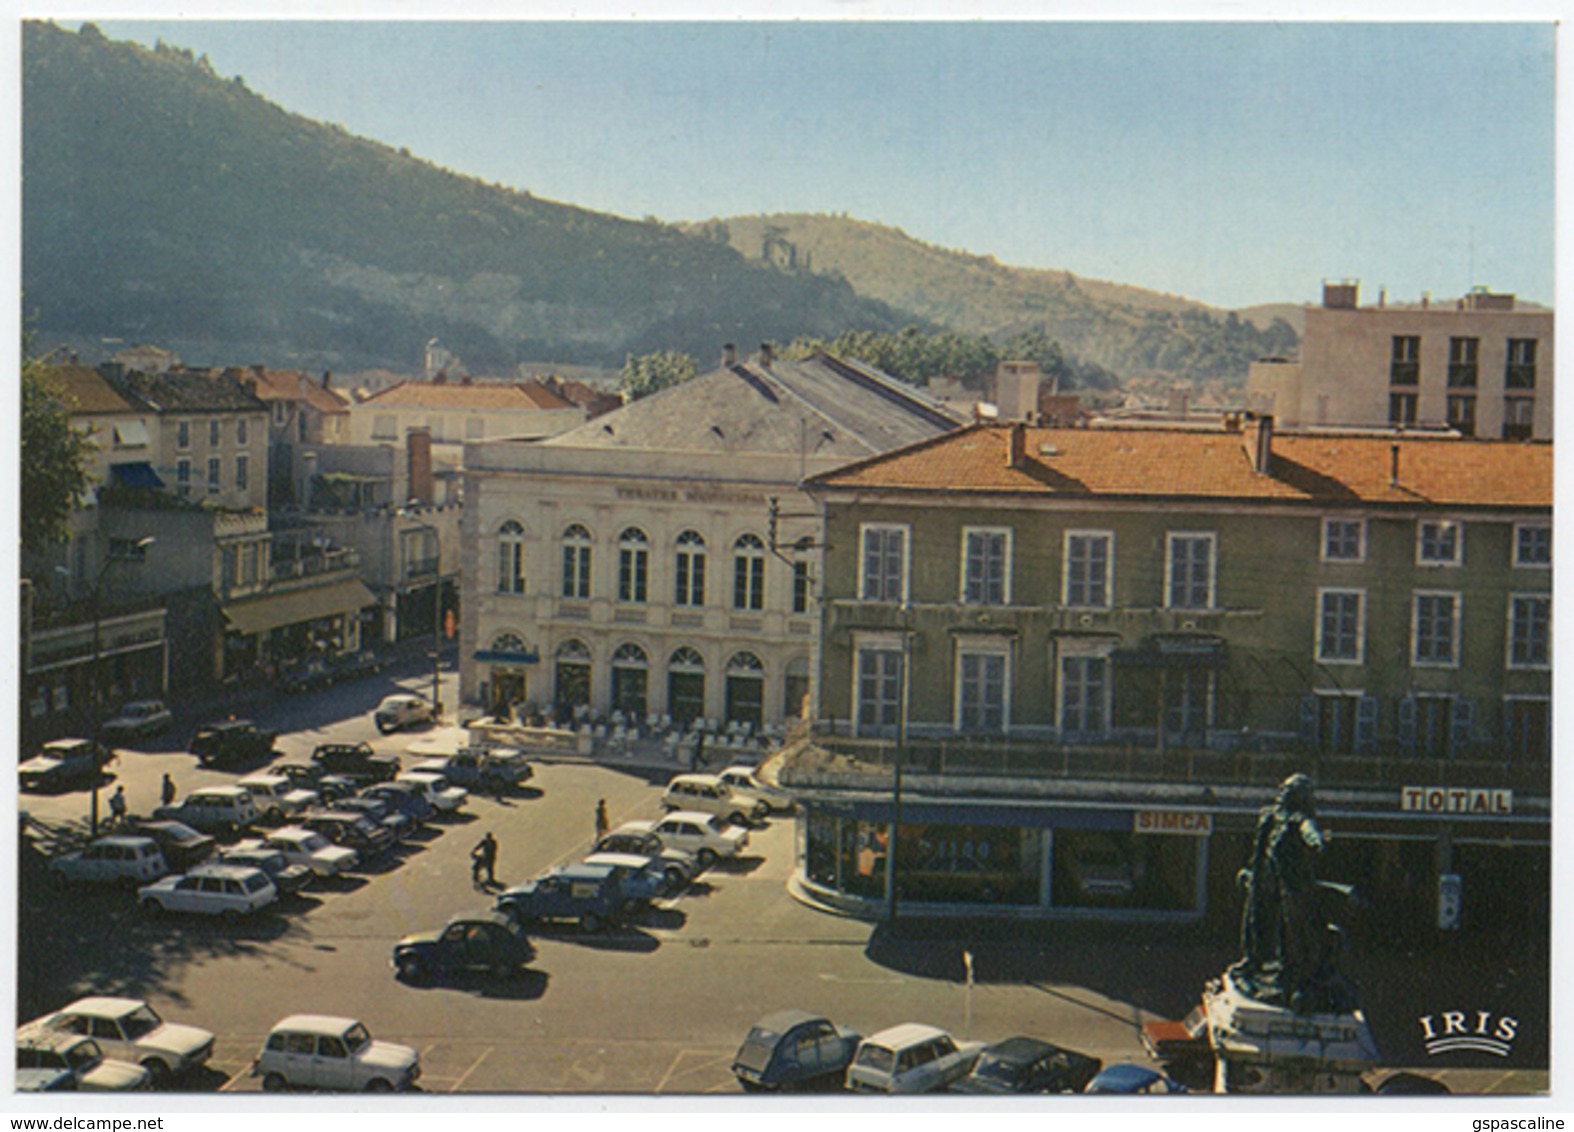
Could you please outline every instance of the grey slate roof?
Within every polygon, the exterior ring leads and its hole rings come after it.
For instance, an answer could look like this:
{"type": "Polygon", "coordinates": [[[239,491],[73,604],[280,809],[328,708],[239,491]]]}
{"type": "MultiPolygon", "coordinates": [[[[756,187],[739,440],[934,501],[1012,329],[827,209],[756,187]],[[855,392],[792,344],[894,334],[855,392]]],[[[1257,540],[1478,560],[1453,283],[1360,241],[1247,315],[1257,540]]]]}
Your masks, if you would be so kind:
{"type": "Polygon", "coordinates": [[[119,374],[105,374],[109,384],[129,400],[152,411],[163,413],[200,412],[266,412],[268,407],[232,377],[222,372],[187,370],[155,374],[132,371],[119,374]]]}
{"type": "Polygon", "coordinates": [[[774,360],[768,368],[755,360],[719,369],[642,399],[540,443],[554,447],[779,454],[857,459],[927,439],[960,426],[963,420],[921,391],[862,363],[820,354],[802,361],[774,360]]]}

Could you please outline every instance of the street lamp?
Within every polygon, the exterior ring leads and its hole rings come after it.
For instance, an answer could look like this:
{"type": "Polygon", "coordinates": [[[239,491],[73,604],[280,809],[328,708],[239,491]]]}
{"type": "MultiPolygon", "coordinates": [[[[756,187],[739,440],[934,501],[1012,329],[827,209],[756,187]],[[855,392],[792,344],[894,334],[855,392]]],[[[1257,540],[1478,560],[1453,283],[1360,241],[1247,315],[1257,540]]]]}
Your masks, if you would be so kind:
{"type": "MultiPolygon", "coordinates": [[[[121,555],[107,554],[96,576],[92,590],[93,627],[92,696],[92,726],[91,739],[96,753],[100,746],[102,719],[102,693],[104,681],[102,668],[101,627],[102,621],[102,589],[110,567],[116,563],[134,559],[157,541],[154,536],[144,536],[133,543],[129,552],[121,555]]],[[[95,838],[99,833],[101,773],[94,776],[90,815],[90,832],[95,838]]]]}
{"type": "Polygon", "coordinates": [[[410,526],[431,532],[436,550],[433,561],[433,578],[434,600],[432,698],[434,719],[442,713],[439,699],[442,616],[441,533],[434,524],[413,518],[408,506],[397,513],[409,521],[410,526]]]}

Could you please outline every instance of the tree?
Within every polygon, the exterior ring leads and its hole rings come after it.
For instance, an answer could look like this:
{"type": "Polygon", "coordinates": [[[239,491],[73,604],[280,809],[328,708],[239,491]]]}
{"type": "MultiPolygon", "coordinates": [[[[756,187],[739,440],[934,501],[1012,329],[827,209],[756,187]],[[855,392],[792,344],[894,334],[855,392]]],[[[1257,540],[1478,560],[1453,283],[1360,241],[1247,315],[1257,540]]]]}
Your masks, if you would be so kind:
{"type": "Polygon", "coordinates": [[[696,363],[689,355],[674,351],[663,351],[639,356],[627,355],[620,382],[620,388],[629,402],[690,380],[698,374],[696,363]]]}
{"type": "Polygon", "coordinates": [[[36,552],[66,539],[70,514],[77,498],[89,487],[91,480],[86,464],[93,445],[87,436],[74,427],[60,391],[50,386],[46,367],[31,359],[24,361],[22,376],[21,459],[21,540],[24,550],[36,552]]]}

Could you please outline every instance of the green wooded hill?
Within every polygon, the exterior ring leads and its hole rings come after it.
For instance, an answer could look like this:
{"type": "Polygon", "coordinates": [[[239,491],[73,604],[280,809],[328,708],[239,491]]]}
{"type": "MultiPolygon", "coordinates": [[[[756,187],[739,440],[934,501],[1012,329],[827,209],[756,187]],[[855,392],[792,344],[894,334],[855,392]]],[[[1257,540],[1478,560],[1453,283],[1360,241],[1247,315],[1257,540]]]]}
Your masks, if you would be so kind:
{"type": "Polygon", "coordinates": [[[839,216],[780,214],[707,221],[689,226],[696,233],[730,245],[740,253],[800,274],[844,279],[860,292],[958,331],[1001,338],[1038,329],[1060,342],[1066,353],[1126,377],[1242,380],[1252,359],[1291,352],[1298,335],[1284,319],[1270,318],[1264,324],[1172,295],[1050,271],[1010,267],[992,258],[939,248],[917,241],[898,229],[839,216]]]}
{"type": "Polygon", "coordinates": [[[114,337],[206,352],[190,361],[413,368],[427,339],[438,336],[474,370],[540,360],[619,365],[627,353],[680,349],[709,364],[728,340],[747,350],[760,341],[835,335],[849,329],[897,329],[918,319],[857,295],[845,280],[779,270],[666,224],[626,220],[552,202],[450,172],[397,150],[288,113],[181,49],[109,41],[91,24],[76,34],[46,23],[28,22],[23,39],[23,271],[26,308],[36,314],[39,341],[114,337]]]}

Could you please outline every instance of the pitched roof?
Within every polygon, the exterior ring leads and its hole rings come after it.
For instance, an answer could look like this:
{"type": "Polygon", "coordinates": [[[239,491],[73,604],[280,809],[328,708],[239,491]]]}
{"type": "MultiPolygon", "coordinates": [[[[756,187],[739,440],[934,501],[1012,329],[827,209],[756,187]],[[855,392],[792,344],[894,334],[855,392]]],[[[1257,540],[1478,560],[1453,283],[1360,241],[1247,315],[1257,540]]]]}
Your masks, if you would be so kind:
{"type": "Polygon", "coordinates": [[[148,374],[132,371],[107,376],[110,384],[125,397],[156,412],[258,412],[266,407],[230,374],[216,370],[172,370],[161,374],[148,374]]]}
{"type": "Polygon", "coordinates": [[[140,406],[129,401],[114,388],[98,370],[86,365],[41,365],[39,372],[50,391],[56,393],[70,415],[90,415],[141,412],[140,406]]]}
{"type": "Polygon", "coordinates": [[[518,383],[488,382],[419,382],[407,381],[369,395],[362,403],[382,407],[401,407],[443,409],[471,409],[489,411],[533,411],[574,409],[575,405],[550,391],[537,381],[518,383]]]}
{"type": "Polygon", "coordinates": [[[871,367],[822,354],[802,361],[776,360],[769,366],[749,362],[721,368],[643,398],[542,443],[556,447],[806,455],[855,459],[925,439],[958,426],[961,420],[925,394],[871,367]]]}
{"type": "Polygon", "coordinates": [[[282,401],[303,401],[319,412],[326,414],[347,413],[348,406],[344,398],[334,390],[323,387],[320,381],[300,371],[269,370],[259,366],[243,372],[241,380],[248,383],[254,395],[265,402],[282,401]]]}
{"type": "Polygon", "coordinates": [[[829,491],[878,490],[1057,497],[1167,498],[1405,505],[1551,507],[1553,448],[1546,444],[1388,435],[1280,434],[1272,436],[1272,459],[1268,474],[1254,472],[1243,433],[1219,430],[1065,429],[1024,428],[1024,459],[1014,468],[1007,461],[1010,425],[979,425],[810,478],[807,487],[829,491]]]}

